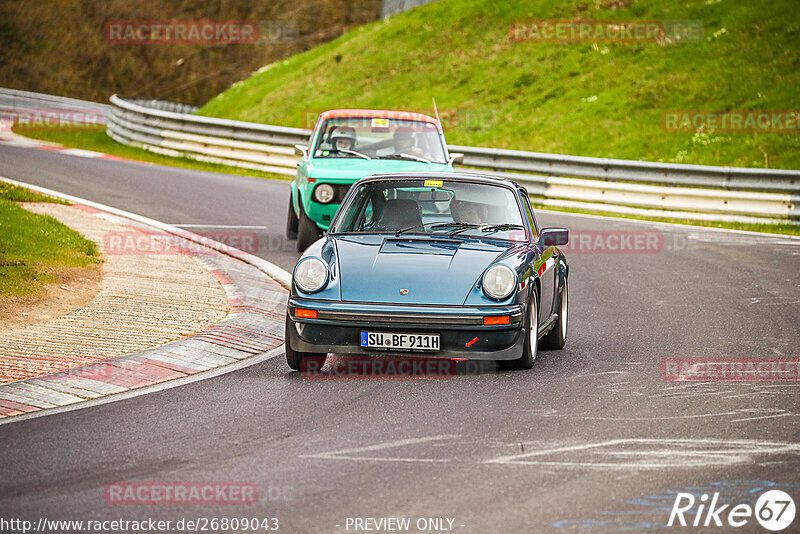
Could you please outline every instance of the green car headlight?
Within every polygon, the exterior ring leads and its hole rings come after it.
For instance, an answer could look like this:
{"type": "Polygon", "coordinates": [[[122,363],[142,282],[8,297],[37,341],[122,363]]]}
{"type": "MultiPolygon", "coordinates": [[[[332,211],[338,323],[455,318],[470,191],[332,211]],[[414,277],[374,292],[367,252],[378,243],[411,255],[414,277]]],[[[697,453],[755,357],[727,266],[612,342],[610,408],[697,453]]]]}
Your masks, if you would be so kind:
{"type": "Polygon", "coordinates": [[[314,193],[314,199],[318,202],[324,204],[330,203],[334,197],[334,190],[332,186],[328,184],[320,184],[315,187],[314,193]]]}

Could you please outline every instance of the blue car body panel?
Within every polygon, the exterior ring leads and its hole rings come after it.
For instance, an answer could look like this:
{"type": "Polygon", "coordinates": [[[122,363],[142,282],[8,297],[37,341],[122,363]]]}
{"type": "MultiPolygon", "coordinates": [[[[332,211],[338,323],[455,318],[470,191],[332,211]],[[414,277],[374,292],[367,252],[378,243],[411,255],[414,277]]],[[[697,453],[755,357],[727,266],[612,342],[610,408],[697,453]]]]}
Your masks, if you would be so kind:
{"type": "Polygon", "coordinates": [[[412,237],[397,237],[374,235],[333,237],[338,252],[341,281],[341,299],[348,301],[365,301],[389,303],[463,305],[471,288],[483,273],[486,265],[493,263],[507,248],[496,243],[441,239],[424,236],[412,237]],[[408,291],[404,296],[399,293],[400,288],[408,291]]]}
{"type": "MultiPolygon", "coordinates": [[[[536,239],[538,230],[533,217],[525,222],[528,240],[511,241],[471,235],[454,237],[407,233],[397,236],[392,233],[370,234],[366,233],[329,235],[310,246],[301,258],[314,257],[322,260],[328,268],[328,282],[322,289],[311,294],[302,292],[293,284],[290,295],[287,334],[294,350],[307,352],[376,353],[359,346],[363,329],[398,332],[435,332],[441,335],[442,350],[435,353],[424,353],[426,357],[509,360],[518,358],[527,329],[524,320],[532,291],[548,297],[552,302],[540,302],[539,337],[548,330],[553,302],[558,302],[569,269],[566,259],[556,246],[543,247],[536,239]],[[517,286],[506,299],[499,301],[487,297],[481,287],[484,271],[496,264],[506,265],[516,273],[517,286]],[[483,325],[484,316],[508,315],[511,319],[507,325],[483,325]],[[294,317],[294,308],[317,310],[317,319],[294,317]]],[[[498,180],[493,178],[451,173],[437,175],[447,179],[498,180]]],[[[524,194],[514,183],[503,180],[503,184],[524,194]]]]}

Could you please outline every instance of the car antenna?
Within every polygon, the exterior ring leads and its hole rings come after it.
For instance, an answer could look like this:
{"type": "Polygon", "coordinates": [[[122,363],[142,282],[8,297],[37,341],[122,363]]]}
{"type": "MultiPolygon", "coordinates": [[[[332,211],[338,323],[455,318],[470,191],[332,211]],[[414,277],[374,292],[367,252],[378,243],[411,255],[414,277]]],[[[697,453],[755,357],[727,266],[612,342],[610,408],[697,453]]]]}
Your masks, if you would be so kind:
{"type": "Polygon", "coordinates": [[[443,132],[443,127],[441,123],[438,111],[435,100],[435,97],[432,97],[433,106],[436,118],[440,128],[443,132]]]}

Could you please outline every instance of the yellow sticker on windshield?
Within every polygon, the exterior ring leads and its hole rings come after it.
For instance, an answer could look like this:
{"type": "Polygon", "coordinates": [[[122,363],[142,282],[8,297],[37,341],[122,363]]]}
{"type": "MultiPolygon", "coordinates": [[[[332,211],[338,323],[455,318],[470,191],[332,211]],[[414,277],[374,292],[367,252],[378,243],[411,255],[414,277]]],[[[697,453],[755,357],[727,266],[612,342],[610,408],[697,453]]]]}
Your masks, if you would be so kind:
{"type": "Polygon", "coordinates": [[[371,125],[372,128],[388,128],[389,124],[389,122],[387,118],[372,118],[371,125]]]}
{"type": "Polygon", "coordinates": [[[425,180],[424,185],[424,187],[442,187],[443,185],[443,181],[439,180],[425,180]]]}

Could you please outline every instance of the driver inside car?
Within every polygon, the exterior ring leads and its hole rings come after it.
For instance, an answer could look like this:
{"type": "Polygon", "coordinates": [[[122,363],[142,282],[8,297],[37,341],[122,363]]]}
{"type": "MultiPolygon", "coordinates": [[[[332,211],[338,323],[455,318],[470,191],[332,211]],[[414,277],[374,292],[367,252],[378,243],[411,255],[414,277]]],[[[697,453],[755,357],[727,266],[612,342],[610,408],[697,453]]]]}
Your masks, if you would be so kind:
{"type": "Polygon", "coordinates": [[[347,151],[354,150],[356,143],[356,133],[354,128],[348,127],[341,127],[334,131],[331,136],[332,150],[336,152],[341,151],[347,151]]]}
{"type": "Polygon", "coordinates": [[[396,155],[407,154],[419,156],[423,154],[423,150],[419,147],[415,145],[415,139],[412,131],[398,129],[393,135],[393,140],[395,152],[396,155]]]}
{"type": "Polygon", "coordinates": [[[451,214],[455,223],[474,224],[483,224],[488,222],[489,210],[488,206],[481,203],[453,200],[450,204],[450,208],[451,214]]]}

